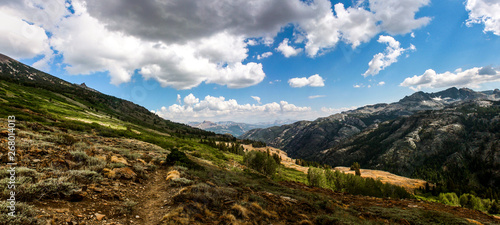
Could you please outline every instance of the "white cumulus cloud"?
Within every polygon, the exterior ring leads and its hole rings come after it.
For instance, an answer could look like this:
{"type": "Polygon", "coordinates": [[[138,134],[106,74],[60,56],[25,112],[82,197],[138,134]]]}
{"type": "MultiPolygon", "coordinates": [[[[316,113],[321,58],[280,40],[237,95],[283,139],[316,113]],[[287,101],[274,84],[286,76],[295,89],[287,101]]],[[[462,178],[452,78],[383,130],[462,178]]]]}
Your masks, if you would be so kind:
{"type": "Polygon", "coordinates": [[[493,0],[466,0],[466,9],[469,13],[469,17],[466,23],[468,27],[473,25],[471,24],[479,24],[481,23],[485,25],[484,32],[492,32],[496,35],[500,36],[500,2],[493,0]]]}
{"type": "Polygon", "coordinates": [[[302,50],[301,48],[295,48],[291,46],[288,45],[290,39],[286,38],[279,44],[279,46],[275,49],[280,52],[287,58],[289,57],[298,55],[302,50]]]}
{"type": "MultiPolygon", "coordinates": [[[[312,58],[334,48],[340,40],[354,47],[370,40],[379,33],[401,34],[425,26],[430,19],[426,17],[415,18],[415,14],[423,6],[428,5],[428,0],[402,0],[380,1],[372,0],[367,4],[356,4],[347,8],[341,3],[333,5],[329,0],[304,1],[300,0],[208,0],[201,2],[197,0],[134,1],[66,0],[43,1],[37,0],[5,0],[0,2],[0,48],[4,53],[17,58],[30,58],[43,56],[36,66],[41,67],[51,62],[56,53],[61,59],[67,73],[78,75],[108,72],[111,83],[118,85],[131,81],[133,73],[138,70],[144,79],[154,79],[164,87],[187,89],[196,87],[203,83],[213,83],[233,88],[243,88],[258,84],[266,77],[262,64],[248,61],[248,46],[264,44],[271,47],[278,33],[291,24],[305,49],[290,46],[288,38],[276,48],[288,58],[304,51],[312,58]]],[[[260,60],[270,54],[260,55],[260,60]]]]}
{"type": "Polygon", "coordinates": [[[369,67],[367,71],[362,75],[366,77],[370,75],[376,75],[382,70],[394,63],[397,62],[397,59],[400,55],[409,50],[416,50],[415,45],[410,45],[410,47],[405,49],[400,47],[400,42],[396,41],[393,37],[389,36],[380,35],[378,42],[388,44],[384,52],[374,55],[372,60],[368,63],[369,67]]]}
{"type": "Polygon", "coordinates": [[[293,78],[288,81],[288,82],[291,87],[298,88],[306,86],[317,87],[323,87],[324,85],[324,80],[320,75],[319,77],[318,73],[307,78],[306,77],[298,78],[293,78]]]}
{"type": "Polygon", "coordinates": [[[477,88],[480,84],[485,83],[492,82],[496,82],[500,81],[500,74],[499,70],[491,67],[476,67],[466,70],[458,70],[455,72],[450,72],[438,73],[431,69],[426,70],[424,74],[406,78],[399,86],[408,87],[414,90],[420,90],[423,88],[434,88],[457,87],[466,87],[477,88]]]}
{"type": "Polygon", "coordinates": [[[28,22],[10,13],[0,12],[0,34],[0,48],[2,53],[14,58],[32,58],[39,55],[47,55],[49,58],[52,54],[50,48],[48,36],[45,33],[44,29],[28,22]]]}
{"type": "Polygon", "coordinates": [[[390,34],[405,34],[428,24],[432,19],[428,17],[415,18],[415,14],[420,8],[429,4],[430,0],[370,0],[367,8],[362,8],[357,5],[346,8],[342,3],[335,4],[332,11],[330,1],[314,1],[318,9],[315,17],[301,21],[299,24],[304,34],[306,41],[305,49],[309,57],[312,57],[332,49],[336,46],[339,41],[343,41],[355,48],[361,44],[369,41],[377,34],[384,31],[390,34]]]}
{"type": "MultiPolygon", "coordinates": [[[[286,101],[268,103],[263,105],[247,104],[240,104],[234,99],[227,99],[222,96],[216,97],[208,95],[203,99],[201,101],[192,94],[190,94],[184,98],[184,105],[174,104],[167,107],[162,107],[158,110],[154,110],[153,112],[166,119],[181,122],[198,121],[202,120],[221,121],[227,121],[227,120],[243,122],[255,122],[272,121],[281,118],[295,118],[310,119],[311,113],[311,107],[302,107],[291,104],[286,101]],[[245,121],[240,120],[245,117],[245,121]]],[[[256,100],[257,96],[251,96],[256,100]]]]}
{"type": "Polygon", "coordinates": [[[415,29],[419,28],[428,24],[432,19],[428,17],[415,18],[415,14],[420,8],[429,4],[431,0],[369,0],[370,8],[374,13],[376,20],[381,21],[381,29],[387,32],[392,35],[408,33],[415,29]]]}
{"type": "Polygon", "coordinates": [[[273,53],[271,52],[264,52],[266,53],[262,53],[262,54],[257,56],[258,61],[259,60],[270,57],[270,55],[271,57],[273,53]]]}
{"type": "Polygon", "coordinates": [[[261,104],[261,98],[257,96],[252,96],[250,97],[259,103],[257,104],[261,104]]]}

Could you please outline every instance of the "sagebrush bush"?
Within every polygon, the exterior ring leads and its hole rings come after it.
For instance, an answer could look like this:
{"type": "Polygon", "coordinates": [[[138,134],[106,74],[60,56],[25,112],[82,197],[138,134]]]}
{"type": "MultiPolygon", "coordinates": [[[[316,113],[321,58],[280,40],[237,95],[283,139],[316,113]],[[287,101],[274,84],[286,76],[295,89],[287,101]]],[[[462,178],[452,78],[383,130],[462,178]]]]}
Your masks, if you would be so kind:
{"type": "Polygon", "coordinates": [[[30,225],[47,224],[44,220],[38,217],[37,212],[33,207],[25,203],[21,202],[16,202],[16,212],[14,217],[7,215],[10,211],[8,207],[10,203],[7,201],[0,201],[0,224],[25,225],[30,225]]]}
{"type": "Polygon", "coordinates": [[[139,178],[146,179],[148,178],[146,171],[148,168],[139,163],[136,163],[132,165],[132,168],[135,173],[136,173],[139,178]]]}
{"type": "Polygon", "coordinates": [[[35,199],[56,199],[69,197],[72,194],[79,189],[78,185],[66,181],[67,178],[50,178],[28,186],[24,191],[19,191],[18,194],[19,198],[26,201],[31,201],[35,199]]]}
{"type": "Polygon", "coordinates": [[[76,162],[80,162],[85,163],[88,159],[90,156],[89,157],[85,151],[77,150],[79,151],[71,151],[70,153],[72,156],[74,161],[76,162]]]}
{"type": "Polygon", "coordinates": [[[172,178],[170,185],[175,187],[179,187],[188,186],[194,183],[193,181],[186,178],[174,178],[173,180],[172,178]]]}
{"type": "Polygon", "coordinates": [[[208,185],[204,183],[200,183],[192,186],[183,191],[177,195],[172,198],[175,203],[184,203],[189,201],[201,203],[212,209],[215,208],[220,208],[224,206],[224,199],[231,199],[236,197],[237,193],[235,189],[226,187],[213,187],[208,185]]]}
{"type": "Polygon", "coordinates": [[[88,170],[70,170],[65,173],[67,178],[67,181],[74,183],[90,184],[102,181],[103,177],[102,179],[102,175],[94,171],[88,170]]]}
{"type": "MultiPolygon", "coordinates": [[[[33,182],[36,182],[41,175],[41,173],[39,173],[35,170],[30,168],[22,167],[17,167],[15,170],[17,180],[18,179],[23,177],[27,177],[33,180],[33,182]]],[[[0,170],[0,177],[10,177],[10,175],[8,169],[4,169],[0,170]]]]}
{"type": "Polygon", "coordinates": [[[125,201],[122,205],[121,211],[119,211],[123,214],[131,214],[134,210],[135,206],[139,204],[138,203],[134,201],[130,200],[126,200],[128,201],[125,201]]]}
{"type": "Polygon", "coordinates": [[[81,141],[76,143],[73,146],[74,150],[77,151],[84,151],[88,149],[89,149],[90,146],[86,143],[81,141]]]}
{"type": "Polygon", "coordinates": [[[58,134],[52,138],[52,142],[59,144],[66,145],[70,146],[78,142],[79,140],[72,136],[67,134],[58,134]]]}
{"type": "Polygon", "coordinates": [[[103,160],[96,157],[92,157],[87,155],[88,154],[84,151],[79,150],[75,151],[71,151],[70,153],[72,156],[74,161],[78,163],[85,168],[93,171],[100,172],[105,167],[107,163],[103,160]]]}

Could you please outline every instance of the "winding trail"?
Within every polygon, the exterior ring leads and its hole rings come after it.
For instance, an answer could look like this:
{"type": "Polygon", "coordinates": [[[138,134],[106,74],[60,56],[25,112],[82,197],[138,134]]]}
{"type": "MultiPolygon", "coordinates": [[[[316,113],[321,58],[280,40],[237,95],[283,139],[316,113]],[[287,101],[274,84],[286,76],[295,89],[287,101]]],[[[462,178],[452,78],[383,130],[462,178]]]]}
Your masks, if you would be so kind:
{"type": "Polygon", "coordinates": [[[170,211],[170,206],[167,205],[170,201],[172,197],[178,190],[169,186],[165,179],[167,176],[167,170],[162,168],[157,170],[153,173],[149,174],[150,177],[145,185],[145,189],[139,194],[140,198],[134,201],[138,202],[138,205],[134,207],[134,215],[139,215],[140,219],[140,223],[146,225],[156,225],[160,223],[164,215],[170,211]]]}

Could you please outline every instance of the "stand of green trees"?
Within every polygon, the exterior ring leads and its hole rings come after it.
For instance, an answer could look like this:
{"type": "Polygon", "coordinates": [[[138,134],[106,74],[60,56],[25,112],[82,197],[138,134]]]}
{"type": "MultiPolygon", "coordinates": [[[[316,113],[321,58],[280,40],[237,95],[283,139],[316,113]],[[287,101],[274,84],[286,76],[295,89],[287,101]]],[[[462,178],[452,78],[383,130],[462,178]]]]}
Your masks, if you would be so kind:
{"type": "Polygon", "coordinates": [[[331,169],[325,169],[310,167],[307,176],[309,185],[323,188],[327,188],[336,191],[357,195],[363,195],[377,197],[406,198],[412,198],[412,195],[409,193],[402,187],[386,183],[382,183],[381,181],[370,178],[363,178],[360,176],[350,174],[346,174],[337,170],[331,169]]]}
{"type": "Polygon", "coordinates": [[[244,159],[243,160],[246,165],[251,168],[267,176],[271,176],[275,174],[281,162],[281,161],[280,157],[276,154],[271,154],[269,150],[265,151],[267,152],[255,151],[249,151],[244,155],[244,159]]]}

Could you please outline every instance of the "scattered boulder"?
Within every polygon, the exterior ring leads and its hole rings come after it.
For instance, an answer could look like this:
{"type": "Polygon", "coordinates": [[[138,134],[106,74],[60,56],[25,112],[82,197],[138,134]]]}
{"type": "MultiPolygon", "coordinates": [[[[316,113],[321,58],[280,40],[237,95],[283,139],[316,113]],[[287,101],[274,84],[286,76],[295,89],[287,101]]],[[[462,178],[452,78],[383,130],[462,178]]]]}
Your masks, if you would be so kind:
{"type": "Polygon", "coordinates": [[[100,221],[107,215],[96,213],[95,213],[96,218],[99,222],[100,221]]]}
{"type": "Polygon", "coordinates": [[[105,177],[110,178],[108,179],[112,179],[116,177],[116,175],[115,171],[112,170],[107,168],[104,168],[102,171],[105,177]]]}
{"type": "Polygon", "coordinates": [[[131,169],[128,167],[125,167],[121,168],[114,168],[113,171],[116,175],[116,177],[121,178],[129,179],[133,179],[136,178],[137,174],[131,169]]]}
{"type": "Polygon", "coordinates": [[[94,156],[97,158],[103,161],[106,161],[107,159],[107,157],[106,156],[98,155],[99,156],[94,156]]]}
{"type": "Polygon", "coordinates": [[[175,170],[172,170],[168,172],[167,175],[166,181],[170,181],[171,180],[180,178],[180,174],[179,171],[175,170]]]}
{"type": "Polygon", "coordinates": [[[125,165],[130,166],[130,165],[127,161],[127,160],[121,157],[113,156],[111,158],[111,162],[114,163],[121,163],[125,165]]]}

